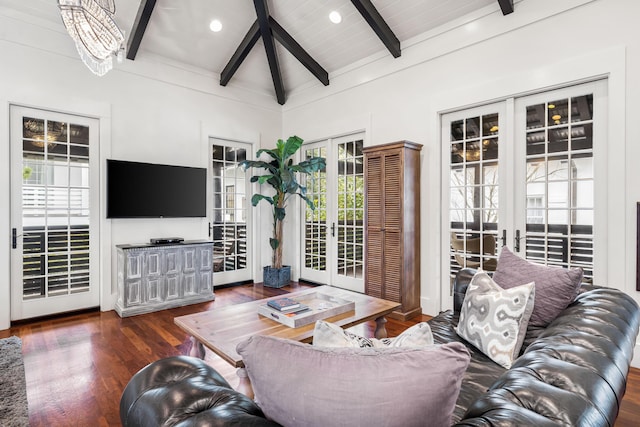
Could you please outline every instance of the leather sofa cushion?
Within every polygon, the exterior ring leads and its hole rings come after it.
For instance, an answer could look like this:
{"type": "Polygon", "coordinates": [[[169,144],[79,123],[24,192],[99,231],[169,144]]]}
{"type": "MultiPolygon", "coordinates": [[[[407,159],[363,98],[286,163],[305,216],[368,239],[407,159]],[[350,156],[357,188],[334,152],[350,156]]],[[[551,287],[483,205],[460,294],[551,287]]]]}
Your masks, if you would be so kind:
{"type": "Polygon", "coordinates": [[[469,344],[454,331],[458,323],[458,315],[450,310],[441,313],[435,317],[428,321],[431,328],[435,343],[442,343],[457,342],[468,346],[470,357],[470,361],[466,371],[463,376],[459,395],[452,416],[452,423],[456,423],[463,418],[467,410],[472,404],[476,400],[485,393],[500,375],[507,371],[505,368],[497,364],[479,350],[469,344]]]}
{"type": "Polygon", "coordinates": [[[255,336],[237,345],[237,351],[242,357],[254,390],[256,400],[268,418],[284,426],[359,426],[390,425],[423,427],[427,421],[431,426],[450,426],[451,417],[460,388],[460,382],[469,362],[469,353],[463,344],[457,343],[421,348],[340,348],[318,347],[269,336],[255,336]]]}
{"type": "Polygon", "coordinates": [[[159,360],[148,365],[136,373],[124,389],[120,404],[120,416],[123,427],[150,427],[175,425],[186,426],[216,426],[231,425],[251,427],[274,427],[278,425],[266,419],[258,406],[248,397],[232,389],[225,379],[213,368],[201,359],[185,356],[175,356],[159,360]]]}

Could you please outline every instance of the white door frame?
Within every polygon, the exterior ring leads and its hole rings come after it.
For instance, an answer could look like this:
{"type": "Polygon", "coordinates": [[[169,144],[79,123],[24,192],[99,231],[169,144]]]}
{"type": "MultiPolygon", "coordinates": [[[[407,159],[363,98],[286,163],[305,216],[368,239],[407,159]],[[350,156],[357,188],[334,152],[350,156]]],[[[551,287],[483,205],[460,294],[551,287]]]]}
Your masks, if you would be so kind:
{"type": "MultiPolygon", "coordinates": [[[[588,82],[517,98],[514,104],[514,129],[526,129],[526,105],[541,103],[554,99],[570,98],[588,93],[593,94],[593,162],[594,202],[593,246],[594,254],[593,277],[594,283],[604,284],[608,273],[608,251],[604,249],[607,243],[607,204],[600,202],[607,199],[608,177],[608,154],[607,145],[608,113],[607,80],[597,80],[592,82],[588,82]]],[[[519,162],[515,167],[514,194],[520,194],[524,197],[515,198],[513,218],[513,226],[510,230],[521,230],[522,242],[526,233],[526,197],[526,150],[525,131],[515,131],[515,158],[519,162]]],[[[508,232],[508,240],[512,246],[515,236],[508,232]]],[[[525,257],[524,249],[519,256],[525,257]]]]}
{"type": "Polygon", "coordinates": [[[15,248],[11,248],[11,320],[25,319],[98,306],[101,300],[100,259],[101,245],[100,232],[101,213],[100,158],[100,123],[98,119],[72,114],[53,112],[49,110],[11,105],[10,110],[11,120],[10,127],[11,131],[10,146],[11,166],[11,228],[16,230],[15,248]],[[23,300],[22,285],[22,236],[23,232],[22,217],[22,116],[29,116],[84,125],[90,127],[90,201],[90,266],[89,275],[90,289],[85,292],[56,296],[47,296],[42,298],[23,300]]]}
{"type": "MultiPolygon", "coordinates": [[[[246,269],[237,270],[214,272],[214,286],[224,284],[247,281],[253,279],[254,251],[250,248],[254,248],[253,217],[254,208],[251,206],[252,186],[249,182],[252,172],[251,170],[246,170],[245,191],[246,227],[246,240],[247,244],[246,249],[246,269]]],[[[211,136],[208,141],[208,150],[209,154],[207,167],[208,171],[208,194],[213,196],[213,189],[211,184],[213,177],[212,169],[213,149],[214,144],[237,147],[245,149],[247,159],[253,159],[254,155],[254,147],[252,143],[211,136]]],[[[208,210],[208,216],[211,227],[215,226],[211,214],[213,210],[215,202],[211,196],[211,206],[208,210]]],[[[213,239],[212,233],[208,235],[213,239]]]]}
{"type": "MultiPolygon", "coordinates": [[[[569,96],[582,94],[589,92],[594,94],[594,116],[598,120],[594,125],[594,188],[596,200],[606,200],[607,190],[610,186],[608,175],[607,138],[609,134],[608,112],[607,80],[601,79],[577,83],[569,86],[516,97],[511,97],[486,105],[490,107],[503,104],[500,120],[500,149],[499,156],[500,174],[499,223],[498,228],[500,237],[502,228],[508,231],[506,245],[513,247],[515,229],[525,230],[524,205],[524,197],[512,197],[515,194],[525,195],[526,175],[524,132],[522,126],[522,114],[518,114],[517,108],[524,103],[535,103],[537,99],[547,99],[551,96],[569,96]],[[514,201],[508,204],[503,202],[507,196],[514,201]]],[[[449,178],[451,162],[449,146],[449,127],[445,125],[445,117],[470,117],[484,110],[484,106],[463,108],[440,115],[441,134],[440,138],[442,166],[442,202],[441,231],[442,253],[449,254],[449,240],[450,220],[449,213],[450,201],[449,178]]],[[[596,203],[594,207],[594,283],[606,281],[608,276],[607,227],[608,205],[596,203]]],[[[441,292],[441,310],[453,307],[453,299],[450,289],[449,270],[449,255],[444,255],[441,260],[442,275],[441,292]]]]}
{"type": "MultiPolygon", "coordinates": [[[[337,165],[338,161],[337,144],[344,142],[359,140],[365,141],[366,132],[355,132],[316,141],[303,145],[303,150],[306,148],[325,147],[327,155],[326,178],[326,202],[327,206],[326,215],[326,255],[327,261],[326,270],[321,271],[305,268],[305,246],[304,241],[301,242],[301,253],[300,264],[301,276],[312,281],[331,285],[358,292],[364,292],[364,263],[361,278],[351,277],[338,274],[337,267],[338,252],[337,235],[331,230],[338,230],[338,174],[337,165]]],[[[306,204],[301,203],[301,240],[305,239],[305,212],[306,204]]]]}
{"type": "Polygon", "coordinates": [[[443,185],[442,197],[441,236],[443,243],[443,254],[441,266],[443,280],[441,294],[441,307],[445,309],[453,307],[453,297],[450,278],[451,264],[450,255],[450,244],[451,240],[450,233],[451,228],[450,217],[451,191],[450,187],[451,171],[450,123],[457,120],[475,116],[480,116],[497,113],[499,126],[498,141],[499,146],[498,157],[499,172],[498,179],[499,194],[498,199],[498,210],[497,237],[500,238],[500,230],[509,226],[509,216],[510,212],[507,204],[503,202],[506,194],[510,194],[512,183],[507,180],[507,174],[503,171],[512,169],[512,153],[506,143],[509,139],[510,130],[506,124],[508,115],[504,102],[495,102],[480,106],[467,108],[445,114],[440,115],[441,134],[442,174],[441,178],[443,185]]]}

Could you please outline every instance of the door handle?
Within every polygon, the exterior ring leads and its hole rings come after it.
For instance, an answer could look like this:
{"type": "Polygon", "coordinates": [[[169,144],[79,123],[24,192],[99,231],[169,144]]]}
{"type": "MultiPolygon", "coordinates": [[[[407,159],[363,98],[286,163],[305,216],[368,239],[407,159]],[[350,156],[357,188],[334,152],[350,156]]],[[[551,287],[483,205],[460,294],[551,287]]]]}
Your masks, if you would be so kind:
{"type": "Polygon", "coordinates": [[[17,230],[16,228],[12,228],[12,249],[16,249],[17,247],[17,230]]]}
{"type": "Polygon", "coordinates": [[[334,237],[335,237],[335,223],[332,223],[331,230],[331,236],[334,237]]]}
{"type": "Polygon", "coordinates": [[[504,247],[506,245],[507,241],[507,234],[506,229],[503,229],[502,232],[502,237],[499,239],[502,240],[502,246],[504,247]]]}
{"type": "Polygon", "coordinates": [[[519,229],[515,231],[515,236],[514,240],[515,240],[514,244],[514,248],[516,252],[520,252],[520,241],[521,237],[520,235],[520,231],[519,229]]]}

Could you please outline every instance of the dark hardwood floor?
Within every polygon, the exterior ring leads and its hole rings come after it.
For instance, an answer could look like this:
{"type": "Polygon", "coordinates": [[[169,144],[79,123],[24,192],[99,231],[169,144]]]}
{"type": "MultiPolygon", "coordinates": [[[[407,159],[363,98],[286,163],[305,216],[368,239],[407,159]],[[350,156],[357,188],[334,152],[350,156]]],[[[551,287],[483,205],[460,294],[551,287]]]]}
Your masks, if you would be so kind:
{"type": "MultiPolygon", "coordinates": [[[[121,319],[114,311],[102,312],[98,311],[18,324],[7,330],[0,331],[0,339],[14,335],[22,338],[31,426],[119,426],[119,402],[122,391],[133,374],[149,363],[164,357],[187,353],[190,347],[189,337],[173,324],[173,318],[182,315],[303,289],[309,286],[296,283],[281,289],[264,288],[259,284],[216,289],[216,301],[121,319]]],[[[637,426],[640,418],[640,370],[632,368],[616,427],[637,426]]],[[[232,367],[214,354],[207,352],[206,361],[219,371],[234,387],[238,380],[232,367]]],[[[390,336],[395,336],[418,321],[429,319],[426,315],[406,322],[389,320],[387,327],[390,336]]],[[[351,329],[355,333],[372,336],[376,323],[369,322],[351,329]]]]}

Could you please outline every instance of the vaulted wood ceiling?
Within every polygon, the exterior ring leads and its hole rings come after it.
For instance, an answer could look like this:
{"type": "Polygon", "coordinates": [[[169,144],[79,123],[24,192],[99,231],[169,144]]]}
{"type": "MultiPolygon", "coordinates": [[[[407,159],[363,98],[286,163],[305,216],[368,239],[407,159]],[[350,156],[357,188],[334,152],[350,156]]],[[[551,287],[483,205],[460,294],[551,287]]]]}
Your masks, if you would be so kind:
{"type": "MultiPolygon", "coordinates": [[[[211,77],[217,84],[237,88],[248,93],[272,96],[282,105],[290,93],[319,85],[329,85],[332,78],[386,55],[393,59],[401,56],[404,49],[428,37],[429,32],[461,25],[483,16],[496,13],[507,15],[514,11],[514,0],[201,0],[116,0],[115,21],[126,34],[128,59],[151,64],[161,63],[172,67],[178,72],[211,77]],[[208,29],[212,19],[219,19],[223,25],[222,31],[214,33],[208,29]],[[342,22],[336,25],[329,21],[328,14],[334,10],[342,14],[342,22]]],[[[0,0],[0,12],[21,13],[24,18],[65,32],[56,0],[0,0]]]]}
{"type": "MultiPolygon", "coordinates": [[[[329,85],[329,74],[318,61],[309,54],[270,13],[268,0],[253,0],[253,5],[255,9],[256,19],[251,25],[237,48],[220,74],[220,85],[226,86],[257,43],[262,40],[277,100],[282,106],[286,100],[286,94],[282,76],[279,56],[276,47],[276,41],[288,51],[318,80],[325,86],[329,85]]],[[[351,0],[352,4],[392,56],[396,58],[401,57],[401,42],[371,0],[351,0]]],[[[142,42],[148,25],[152,17],[157,0],[141,0],[132,29],[132,35],[129,39],[127,46],[127,59],[135,60],[137,53],[142,42]]],[[[513,0],[498,0],[503,15],[511,14],[514,10],[513,0]]]]}

